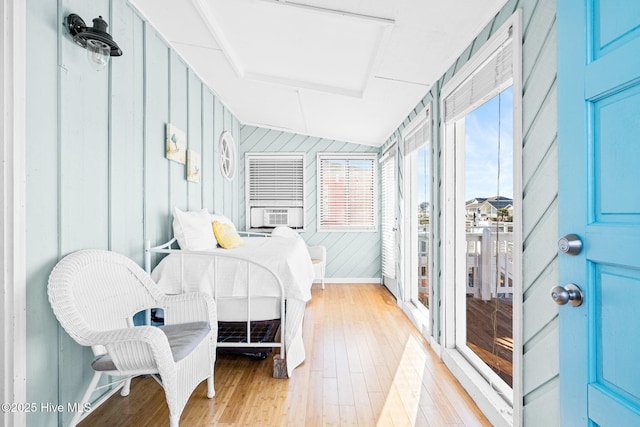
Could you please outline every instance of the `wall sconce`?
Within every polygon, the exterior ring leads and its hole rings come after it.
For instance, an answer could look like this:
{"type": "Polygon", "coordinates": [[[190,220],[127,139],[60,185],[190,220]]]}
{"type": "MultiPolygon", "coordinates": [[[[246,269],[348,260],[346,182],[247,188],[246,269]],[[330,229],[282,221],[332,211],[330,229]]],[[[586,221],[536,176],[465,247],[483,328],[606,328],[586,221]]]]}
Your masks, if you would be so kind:
{"type": "Polygon", "coordinates": [[[87,54],[90,61],[98,66],[98,70],[107,66],[110,56],[121,56],[123,52],[119,47],[110,34],[106,33],[107,24],[102,18],[102,16],[93,19],[93,27],[87,27],[82,18],[76,14],[69,14],[65,20],[65,25],[75,43],[87,50],[87,54]]]}

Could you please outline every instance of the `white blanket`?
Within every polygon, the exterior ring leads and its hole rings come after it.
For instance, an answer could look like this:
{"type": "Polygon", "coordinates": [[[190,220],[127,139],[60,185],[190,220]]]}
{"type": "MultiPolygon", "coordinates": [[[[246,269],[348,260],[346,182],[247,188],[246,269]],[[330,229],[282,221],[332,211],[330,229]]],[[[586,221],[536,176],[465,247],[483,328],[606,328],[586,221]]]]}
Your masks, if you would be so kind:
{"type": "Polygon", "coordinates": [[[225,258],[224,254],[256,262],[269,268],[281,279],[287,301],[286,316],[285,342],[287,353],[287,366],[289,377],[295,367],[302,363],[305,357],[301,331],[305,303],[311,299],[311,285],[314,277],[313,268],[306,245],[301,239],[274,236],[272,237],[244,237],[244,246],[232,249],[219,248],[203,251],[205,255],[196,255],[173,253],[164,258],[152,272],[152,277],[164,293],[171,294],[198,291],[210,293],[220,303],[227,297],[241,297],[246,295],[247,280],[249,276],[251,298],[263,296],[273,297],[280,295],[279,287],[271,275],[259,266],[245,263],[237,259],[225,258]],[[215,259],[205,254],[223,255],[215,259]]]}

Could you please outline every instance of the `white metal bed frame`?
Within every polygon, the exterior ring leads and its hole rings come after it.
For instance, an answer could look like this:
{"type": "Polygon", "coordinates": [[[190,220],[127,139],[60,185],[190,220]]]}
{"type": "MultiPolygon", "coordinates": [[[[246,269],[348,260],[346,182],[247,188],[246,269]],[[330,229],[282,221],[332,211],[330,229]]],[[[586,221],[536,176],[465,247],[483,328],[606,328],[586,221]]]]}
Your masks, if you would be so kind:
{"type": "MultiPolygon", "coordinates": [[[[277,378],[287,378],[285,339],[286,322],[284,285],[279,277],[271,268],[252,260],[237,256],[231,253],[214,253],[205,251],[183,250],[171,247],[177,242],[176,237],[161,245],[152,247],[149,239],[145,243],[144,269],[147,273],[151,274],[151,253],[168,254],[180,254],[180,267],[181,287],[183,286],[184,274],[184,255],[204,256],[213,258],[214,266],[214,271],[217,271],[217,263],[219,258],[234,259],[245,263],[247,276],[246,285],[247,314],[246,327],[246,342],[218,342],[216,347],[237,348],[279,348],[279,355],[274,355],[274,363],[273,376],[277,378]],[[265,342],[251,342],[251,283],[250,268],[252,264],[267,271],[275,280],[279,287],[280,293],[280,340],[265,342]]],[[[150,310],[146,310],[145,317],[146,324],[151,324],[151,317],[150,310]]],[[[217,287],[214,280],[213,298],[217,301],[217,287]]],[[[269,235],[255,233],[256,236],[267,236],[269,235]]],[[[237,297],[242,300],[245,297],[237,297]]]]}

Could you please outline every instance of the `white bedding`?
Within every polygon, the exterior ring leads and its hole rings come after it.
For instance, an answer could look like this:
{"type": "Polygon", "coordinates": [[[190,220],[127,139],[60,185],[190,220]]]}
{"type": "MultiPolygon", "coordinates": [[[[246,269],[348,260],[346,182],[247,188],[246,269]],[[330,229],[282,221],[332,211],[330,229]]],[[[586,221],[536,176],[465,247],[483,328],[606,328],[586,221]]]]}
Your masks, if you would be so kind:
{"type": "MultiPolygon", "coordinates": [[[[152,272],[152,277],[164,293],[171,294],[198,291],[210,293],[218,303],[218,321],[246,320],[246,302],[233,303],[226,298],[246,296],[247,275],[250,277],[251,294],[253,303],[251,308],[252,320],[262,320],[279,317],[279,305],[274,303],[274,299],[261,297],[276,297],[280,295],[279,287],[271,275],[260,267],[234,259],[219,257],[215,259],[206,255],[197,255],[173,253],[165,257],[152,272]]],[[[290,376],[294,368],[305,359],[301,333],[304,310],[307,301],[311,300],[311,286],[314,277],[313,266],[306,246],[301,239],[274,236],[272,237],[245,237],[243,246],[232,249],[219,248],[199,251],[214,254],[229,255],[257,262],[270,268],[281,280],[287,301],[286,314],[286,325],[287,369],[290,376]]]]}

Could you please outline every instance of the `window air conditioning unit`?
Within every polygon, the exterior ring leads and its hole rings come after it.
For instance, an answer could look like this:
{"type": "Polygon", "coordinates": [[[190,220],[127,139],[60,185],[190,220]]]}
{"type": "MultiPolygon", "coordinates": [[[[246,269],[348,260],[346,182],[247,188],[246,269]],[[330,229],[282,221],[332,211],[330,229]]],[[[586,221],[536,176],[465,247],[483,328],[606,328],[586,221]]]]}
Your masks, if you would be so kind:
{"type": "Polygon", "coordinates": [[[297,207],[255,207],[251,209],[251,226],[254,228],[261,228],[283,226],[287,226],[293,228],[302,228],[304,224],[303,208],[297,207]]]}
{"type": "Polygon", "coordinates": [[[289,219],[288,220],[289,214],[289,209],[264,209],[264,226],[273,226],[288,225],[289,219]]]}

